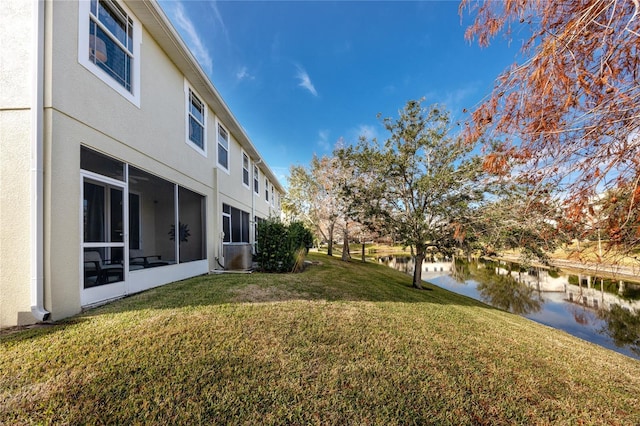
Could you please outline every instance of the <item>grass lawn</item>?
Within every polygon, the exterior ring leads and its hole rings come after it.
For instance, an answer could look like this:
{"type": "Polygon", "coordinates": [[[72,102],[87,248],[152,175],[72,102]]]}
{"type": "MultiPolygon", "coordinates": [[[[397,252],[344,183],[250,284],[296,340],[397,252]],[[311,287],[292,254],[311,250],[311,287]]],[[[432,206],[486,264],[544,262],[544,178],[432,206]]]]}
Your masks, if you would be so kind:
{"type": "Polygon", "coordinates": [[[410,278],[385,266],[348,262],[313,253],[310,259],[322,261],[299,274],[234,274],[199,277],[159,288],[106,305],[61,323],[0,336],[0,424],[380,424],[598,424],[640,425],[640,362],[475,301],[429,285],[431,292],[410,289],[410,278]]]}

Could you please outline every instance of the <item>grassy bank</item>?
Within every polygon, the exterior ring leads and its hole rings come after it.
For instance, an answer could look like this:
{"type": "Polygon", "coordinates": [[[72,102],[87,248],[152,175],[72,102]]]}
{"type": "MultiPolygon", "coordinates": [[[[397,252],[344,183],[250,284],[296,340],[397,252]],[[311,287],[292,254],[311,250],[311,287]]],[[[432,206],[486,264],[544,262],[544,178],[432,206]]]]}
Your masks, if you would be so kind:
{"type": "Polygon", "coordinates": [[[410,289],[410,278],[377,264],[346,263],[313,253],[311,259],[323,262],[295,275],[223,275],[200,277],[163,287],[104,306],[62,323],[0,336],[0,424],[381,424],[640,424],[640,362],[458,295],[430,286],[431,292],[410,289]]]}

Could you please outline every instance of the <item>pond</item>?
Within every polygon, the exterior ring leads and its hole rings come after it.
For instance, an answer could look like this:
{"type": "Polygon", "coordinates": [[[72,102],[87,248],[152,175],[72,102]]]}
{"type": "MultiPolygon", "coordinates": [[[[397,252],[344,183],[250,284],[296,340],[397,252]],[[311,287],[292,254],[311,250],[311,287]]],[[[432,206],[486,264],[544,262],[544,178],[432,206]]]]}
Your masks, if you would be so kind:
{"type": "MultiPolygon", "coordinates": [[[[482,260],[466,261],[424,261],[422,268],[424,280],[437,286],[484,302],[492,306],[517,314],[636,359],[640,359],[640,282],[631,282],[584,275],[576,275],[565,271],[542,268],[527,268],[512,262],[482,260]]],[[[413,274],[413,260],[408,257],[387,256],[379,258],[379,262],[409,274],[413,274]]]]}

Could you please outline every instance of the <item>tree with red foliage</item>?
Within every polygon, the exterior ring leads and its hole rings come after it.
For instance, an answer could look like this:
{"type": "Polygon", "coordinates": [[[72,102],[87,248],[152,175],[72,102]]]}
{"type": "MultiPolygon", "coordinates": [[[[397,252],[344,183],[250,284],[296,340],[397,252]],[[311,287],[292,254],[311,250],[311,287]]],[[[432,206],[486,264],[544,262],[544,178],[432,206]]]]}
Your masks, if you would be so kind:
{"type": "Polygon", "coordinates": [[[490,95],[474,108],[465,128],[466,140],[474,142],[485,136],[494,141],[498,138],[502,142],[485,148],[484,170],[500,175],[513,176],[529,185],[555,185],[564,202],[567,218],[576,221],[584,221],[589,205],[607,191],[628,194],[615,202],[616,217],[608,222],[611,241],[623,245],[637,244],[640,237],[640,189],[640,0],[506,0],[501,2],[488,0],[461,0],[459,12],[472,14],[475,18],[464,36],[486,48],[492,39],[502,33],[511,38],[515,31],[527,34],[522,49],[526,62],[515,64],[499,76],[490,95]]]}

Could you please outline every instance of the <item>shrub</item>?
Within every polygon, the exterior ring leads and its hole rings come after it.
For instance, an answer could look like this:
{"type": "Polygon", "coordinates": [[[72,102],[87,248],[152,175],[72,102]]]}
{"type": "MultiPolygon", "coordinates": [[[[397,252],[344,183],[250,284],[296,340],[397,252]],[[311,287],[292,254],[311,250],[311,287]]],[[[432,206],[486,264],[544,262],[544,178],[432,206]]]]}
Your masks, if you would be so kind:
{"type": "Polygon", "coordinates": [[[302,222],[292,222],[289,226],[289,239],[291,248],[294,252],[301,248],[305,248],[305,253],[308,253],[308,251],[313,245],[313,235],[310,230],[305,227],[302,222]]]}
{"type": "Polygon", "coordinates": [[[293,256],[289,248],[289,243],[288,228],[277,219],[268,219],[258,223],[257,252],[257,259],[260,264],[261,270],[268,272],[279,272],[290,271],[293,264],[293,256]]]}
{"type": "Polygon", "coordinates": [[[299,222],[295,222],[288,226],[282,223],[279,219],[272,218],[258,223],[257,252],[257,259],[260,265],[261,270],[267,272],[287,272],[300,270],[303,263],[305,254],[312,245],[312,233],[299,222]]]}

